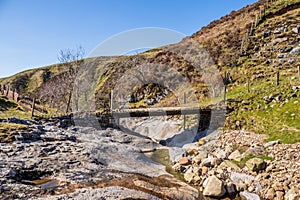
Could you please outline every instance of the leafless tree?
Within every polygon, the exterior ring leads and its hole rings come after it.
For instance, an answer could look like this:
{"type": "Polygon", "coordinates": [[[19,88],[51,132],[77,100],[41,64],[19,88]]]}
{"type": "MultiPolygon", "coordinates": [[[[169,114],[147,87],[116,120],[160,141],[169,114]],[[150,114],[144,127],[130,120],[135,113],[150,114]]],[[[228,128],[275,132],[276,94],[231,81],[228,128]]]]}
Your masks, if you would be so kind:
{"type": "Polygon", "coordinates": [[[83,60],[82,60],[85,54],[85,49],[81,46],[80,46],[75,49],[68,49],[60,50],[58,54],[58,61],[67,67],[67,71],[63,74],[63,78],[62,83],[67,90],[66,92],[67,96],[66,114],[67,113],[68,113],[70,106],[72,96],[74,80],[77,74],[79,67],[83,64],[83,60]]]}

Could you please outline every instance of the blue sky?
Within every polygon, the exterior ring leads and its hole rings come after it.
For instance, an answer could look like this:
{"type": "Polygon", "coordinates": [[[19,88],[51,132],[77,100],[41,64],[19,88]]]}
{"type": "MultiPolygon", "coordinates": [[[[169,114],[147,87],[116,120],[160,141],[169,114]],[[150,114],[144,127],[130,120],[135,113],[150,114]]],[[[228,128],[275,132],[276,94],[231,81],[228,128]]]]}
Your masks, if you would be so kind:
{"type": "Polygon", "coordinates": [[[249,4],[256,2],[255,0],[155,0],[0,0],[0,77],[8,76],[27,69],[44,66],[51,64],[57,63],[57,55],[59,50],[69,48],[75,48],[80,45],[86,50],[87,54],[95,48],[100,43],[112,36],[121,32],[136,28],[151,27],[158,27],[170,29],[180,32],[186,35],[191,35],[210,22],[223,16],[229,13],[233,10],[237,10],[249,4]]]}

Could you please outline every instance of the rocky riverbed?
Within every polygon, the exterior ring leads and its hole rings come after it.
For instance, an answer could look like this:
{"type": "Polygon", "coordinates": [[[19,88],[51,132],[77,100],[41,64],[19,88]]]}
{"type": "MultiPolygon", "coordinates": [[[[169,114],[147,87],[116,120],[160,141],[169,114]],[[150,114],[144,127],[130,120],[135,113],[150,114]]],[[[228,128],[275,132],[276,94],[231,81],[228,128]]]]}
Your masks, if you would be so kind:
{"type": "MultiPolygon", "coordinates": [[[[252,133],[247,131],[207,131],[200,134],[196,134],[187,130],[183,131],[174,126],[178,132],[174,135],[168,135],[168,140],[162,146],[159,142],[159,135],[154,138],[147,137],[153,133],[145,132],[146,136],[109,128],[98,130],[88,127],[71,126],[67,127],[65,121],[59,119],[34,121],[30,120],[9,119],[0,121],[1,123],[16,124],[21,124],[29,128],[24,131],[18,131],[13,133],[14,140],[0,142],[0,199],[184,199],[223,198],[240,199],[282,199],[295,200],[300,198],[300,162],[299,143],[293,144],[281,144],[280,141],[264,142],[266,136],[252,133]],[[166,171],[166,166],[154,161],[161,160],[159,152],[168,152],[166,156],[171,169],[182,175],[184,181],[177,179],[166,171]],[[155,156],[160,158],[154,160],[155,156]]],[[[151,119],[149,123],[158,121],[151,119]]]]}
{"type": "Polygon", "coordinates": [[[162,146],[152,141],[149,137],[128,134],[115,129],[97,130],[93,128],[81,127],[60,128],[65,124],[60,120],[45,120],[39,121],[10,119],[8,120],[0,120],[4,123],[22,124],[28,127],[28,131],[12,133],[15,139],[11,142],[0,143],[0,199],[196,199],[200,196],[198,190],[181,181],[178,180],[165,171],[165,166],[155,162],[145,156],[143,152],[148,152],[162,146]]]}

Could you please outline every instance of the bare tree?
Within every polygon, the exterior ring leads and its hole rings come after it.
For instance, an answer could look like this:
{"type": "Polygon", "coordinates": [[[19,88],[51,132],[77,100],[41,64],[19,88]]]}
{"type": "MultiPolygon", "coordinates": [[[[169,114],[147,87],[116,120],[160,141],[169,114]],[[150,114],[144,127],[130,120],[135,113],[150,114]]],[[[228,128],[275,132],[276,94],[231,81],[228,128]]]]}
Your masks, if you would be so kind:
{"type": "Polygon", "coordinates": [[[73,89],[74,80],[77,74],[79,67],[83,62],[83,57],[85,53],[84,47],[80,46],[75,49],[70,49],[60,50],[58,54],[58,60],[62,63],[67,67],[67,71],[64,74],[64,75],[62,83],[67,90],[66,92],[67,94],[67,98],[66,113],[68,113],[70,106],[73,89]]]}

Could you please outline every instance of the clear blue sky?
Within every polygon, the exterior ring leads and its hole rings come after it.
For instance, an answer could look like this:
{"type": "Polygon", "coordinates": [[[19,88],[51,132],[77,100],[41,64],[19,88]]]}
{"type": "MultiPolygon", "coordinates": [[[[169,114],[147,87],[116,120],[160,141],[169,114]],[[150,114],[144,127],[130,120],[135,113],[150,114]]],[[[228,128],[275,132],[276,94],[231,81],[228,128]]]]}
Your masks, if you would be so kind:
{"type": "Polygon", "coordinates": [[[0,0],[0,77],[8,76],[27,69],[44,66],[51,64],[57,63],[57,54],[59,50],[69,48],[75,48],[80,45],[89,53],[93,49],[100,43],[111,36],[130,29],[146,27],[157,27],[166,28],[178,31],[186,35],[190,35],[197,31],[203,26],[207,25],[213,20],[217,19],[229,13],[233,10],[237,10],[249,4],[256,2],[256,0],[165,0],[0,0]]]}

